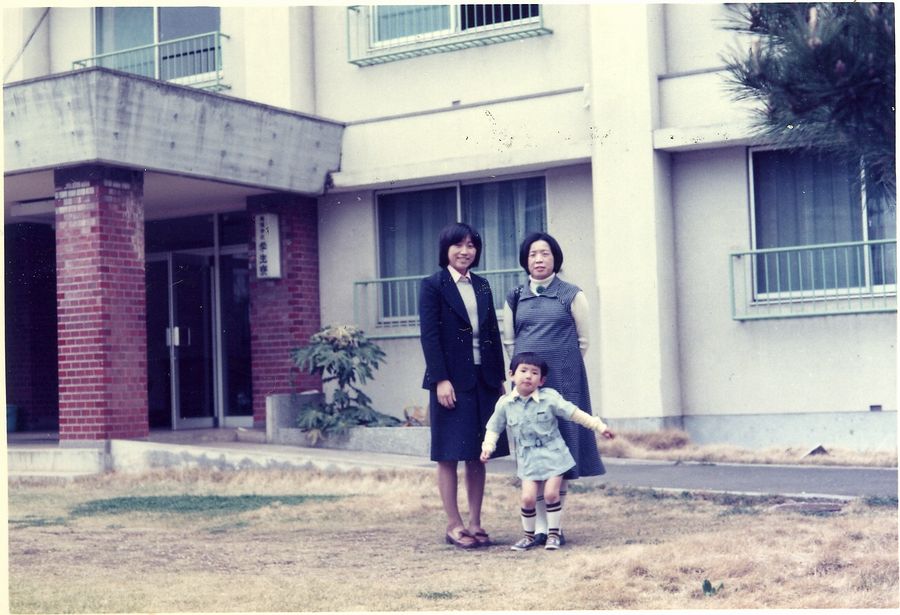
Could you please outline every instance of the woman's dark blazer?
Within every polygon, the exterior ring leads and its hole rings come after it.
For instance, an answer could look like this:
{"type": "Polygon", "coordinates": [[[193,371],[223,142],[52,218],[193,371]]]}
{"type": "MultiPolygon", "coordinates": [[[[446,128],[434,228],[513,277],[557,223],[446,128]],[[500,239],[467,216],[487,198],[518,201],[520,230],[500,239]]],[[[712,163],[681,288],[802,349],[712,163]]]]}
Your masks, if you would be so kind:
{"type": "MultiPolygon", "coordinates": [[[[455,389],[466,390],[474,388],[477,382],[472,349],[473,343],[473,334],[466,307],[449,271],[445,268],[422,280],[420,291],[420,312],[421,342],[425,356],[426,368],[422,386],[428,390],[443,380],[450,380],[455,389]]],[[[481,364],[481,372],[486,383],[500,387],[505,379],[501,339],[491,290],[487,280],[470,272],[478,309],[481,364]]]]}

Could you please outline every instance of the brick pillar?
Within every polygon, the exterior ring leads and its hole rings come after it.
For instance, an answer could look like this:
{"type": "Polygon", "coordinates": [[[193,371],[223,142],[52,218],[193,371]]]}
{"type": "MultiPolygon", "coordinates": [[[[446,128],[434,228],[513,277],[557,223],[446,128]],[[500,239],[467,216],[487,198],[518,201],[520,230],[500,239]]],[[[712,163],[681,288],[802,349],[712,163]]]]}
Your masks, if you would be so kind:
{"type": "Polygon", "coordinates": [[[59,429],[61,445],[91,444],[113,438],[146,437],[149,433],[147,398],[143,178],[140,172],[101,166],[83,166],[56,171],[57,312],[58,316],[59,429]]]}
{"type": "Polygon", "coordinates": [[[293,368],[291,351],[307,343],[310,336],[320,328],[317,204],[315,199],[290,195],[273,194],[247,198],[249,214],[274,213],[279,215],[281,240],[282,277],[278,279],[259,279],[256,275],[255,241],[250,242],[250,320],[254,426],[262,426],[265,422],[265,399],[267,395],[313,389],[321,389],[321,381],[306,374],[299,374],[293,368]]]}

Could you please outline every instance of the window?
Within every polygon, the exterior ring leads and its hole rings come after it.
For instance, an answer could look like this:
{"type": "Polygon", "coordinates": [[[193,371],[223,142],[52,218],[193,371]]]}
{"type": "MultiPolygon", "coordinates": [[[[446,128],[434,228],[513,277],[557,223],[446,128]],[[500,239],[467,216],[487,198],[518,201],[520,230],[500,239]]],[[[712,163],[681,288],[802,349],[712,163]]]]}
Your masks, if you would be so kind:
{"type": "Polygon", "coordinates": [[[381,277],[412,276],[423,276],[434,271],[438,265],[437,242],[438,234],[443,227],[457,219],[472,225],[482,236],[484,246],[479,265],[480,271],[519,268],[518,255],[519,243],[528,232],[545,230],[545,183],[543,177],[530,178],[471,184],[415,191],[382,193],[378,195],[378,216],[381,277]]]}
{"type": "Polygon", "coordinates": [[[392,6],[386,5],[374,7],[374,29],[372,34],[373,42],[377,43],[407,39],[426,33],[450,33],[450,5],[410,5],[392,6]]]}
{"type": "Polygon", "coordinates": [[[795,150],[755,150],[751,154],[755,248],[757,252],[755,259],[755,290],[758,297],[805,295],[811,297],[841,293],[883,290],[887,285],[896,285],[896,242],[882,240],[896,240],[896,211],[890,195],[877,194],[866,188],[865,169],[834,156],[816,154],[795,150]]]}
{"type": "Polygon", "coordinates": [[[385,192],[377,195],[377,204],[380,278],[402,278],[394,281],[383,281],[376,301],[380,308],[379,322],[389,319],[415,318],[417,314],[419,280],[438,268],[438,235],[443,227],[457,219],[473,226],[482,235],[483,247],[478,270],[482,272],[513,271],[506,273],[487,273],[498,305],[502,302],[508,288],[521,280],[518,259],[519,244],[528,232],[546,230],[545,181],[543,176],[490,182],[455,185],[410,191],[385,192]]]}
{"type": "Polygon", "coordinates": [[[104,57],[99,65],[163,80],[178,80],[185,77],[215,73],[221,60],[219,52],[219,9],[214,7],[165,7],[156,9],[147,7],[104,7],[96,9],[96,53],[104,57]]]}
{"type": "Polygon", "coordinates": [[[425,34],[433,36],[437,34],[447,35],[457,31],[464,31],[539,17],[540,13],[539,5],[472,5],[386,5],[373,7],[374,17],[373,42],[396,41],[407,40],[425,34]]]}
{"type": "Polygon", "coordinates": [[[352,6],[348,8],[348,52],[352,63],[362,66],[435,53],[547,34],[552,32],[543,27],[541,6],[536,4],[512,5],[471,5],[390,5],[352,6]]]}

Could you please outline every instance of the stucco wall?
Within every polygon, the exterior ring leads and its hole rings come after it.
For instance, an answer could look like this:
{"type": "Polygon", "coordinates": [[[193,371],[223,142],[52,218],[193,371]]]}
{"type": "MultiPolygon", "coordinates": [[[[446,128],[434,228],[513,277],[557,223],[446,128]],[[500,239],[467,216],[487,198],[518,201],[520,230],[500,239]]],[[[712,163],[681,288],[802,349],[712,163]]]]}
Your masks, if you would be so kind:
{"type": "Polygon", "coordinates": [[[816,412],[867,411],[871,405],[880,405],[886,410],[897,409],[896,340],[896,314],[850,315],[740,322],[731,319],[728,252],[750,248],[746,152],[745,148],[731,148],[707,152],[673,154],[672,171],[676,221],[679,331],[684,415],[793,413],[816,412]]]}
{"type": "Polygon", "coordinates": [[[316,47],[317,113],[349,121],[451,106],[455,100],[463,104],[504,97],[515,96],[582,85],[588,81],[586,55],[588,44],[586,23],[587,5],[542,5],[545,26],[554,32],[549,35],[419,57],[362,68],[348,62],[346,46],[346,6],[316,7],[314,20],[316,47]]]}
{"type": "Polygon", "coordinates": [[[721,52],[735,42],[735,33],[724,29],[730,15],[724,4],[712,3],[692,3],[690,4],[668,4],[664,5],[665,17],[665,39],[667,51],[666,72],[673,73],[692,71],[722,65],[721,52]]]}

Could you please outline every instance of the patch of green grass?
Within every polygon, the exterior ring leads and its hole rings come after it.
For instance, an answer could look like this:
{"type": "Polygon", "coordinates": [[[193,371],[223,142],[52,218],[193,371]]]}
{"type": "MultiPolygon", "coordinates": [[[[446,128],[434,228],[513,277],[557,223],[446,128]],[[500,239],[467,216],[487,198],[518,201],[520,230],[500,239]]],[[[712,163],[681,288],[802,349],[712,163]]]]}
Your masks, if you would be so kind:
{"type": "Polygon", "coordinates": [[[868,496],[864,501],[866,505],[873,507],[898,507],[898,497],[894,496],[868,496]]]}
{"type": "Polygon", "coordinates": [[[719,513],[720,516],[741,515],[756,515],[760,513],[760,511],[758,508],[742,506],[732,506],[732,507],[719,513]]]}
{"type": "Polygon", "coordinates": [[[59,525],[65,525],[68,521],[64,518],[60,517],[50,518],[29,515],[25,517],[16,519],[10,518],[7,523],[15,529],[18,529],[30,527],[43,527],[59,525]]]}
{"type": "Polygon", "coordinates": [[[418,592],[417,597],[428,600],[447,600],[452,599],[456,597],[452,592],[442,591],[430,591],[426,592],[418,592]]]}
{"type": "Polygon", "coordinates": [[[75,517],[81,516],[126,514],[138,512],[168,514],[227,514],[240,513],[275,505],[294,506],[312,502],[328,501],[338,499],[343,496],[331,495],[248,495],[230,496],[208,495],[175,495],[171,496],[128,496],[88,501],[71,509],[71,515],[75,517]]]}
{"type": "Polygon", "coordinates": [[[207,529],[207,532],[211,534],[222,534],[227,533],[233,530],[238,530],[243,529],[251,525],[246,521],[241,520],[234,523],[228,524],[212,527],[207,529]]]}

